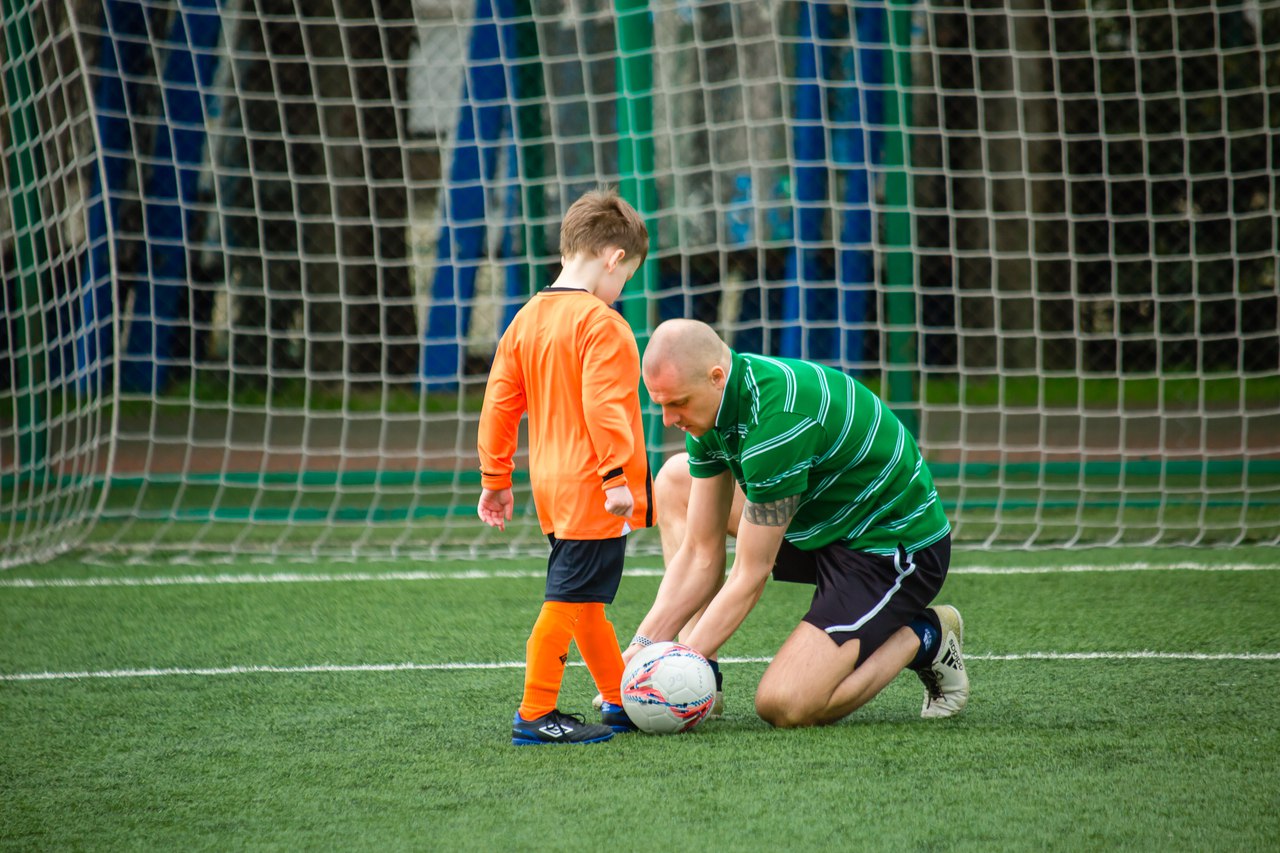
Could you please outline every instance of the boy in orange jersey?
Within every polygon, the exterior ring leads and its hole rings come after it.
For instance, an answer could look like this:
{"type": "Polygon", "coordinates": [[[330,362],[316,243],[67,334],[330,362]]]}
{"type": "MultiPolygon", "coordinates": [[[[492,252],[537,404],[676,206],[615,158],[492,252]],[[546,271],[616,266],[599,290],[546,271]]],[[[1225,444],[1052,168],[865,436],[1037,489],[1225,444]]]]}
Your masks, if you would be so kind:
{"type": "Polygon", "coordinates": [[[540,525],[551,544],[544,602],[527,643],[524,694],[512,724],[514,745],[600,742],[635,728],[622,709],[619,689],[623,666],[616,635],[604,609],[614,598],[621,578],[627,532],[653,524],[651,489],[638,394],[640,368],[637,345],[628,323],[611,306],[647,255],[648,232],[639,214],[613,191],[597,190],[580,197],[568,210],[561,227],[562,272],[553,285],[540,291],[519,311],[500,340],[487,385],[479,426],[478,449],[483,479],[477,514],[485,523],[503,530],[513,514],[512,475],[521,416],[528,411],[530,479],[540,525]],[[560,711],[557,702],[571,640],[575,642],[604,700],[600,725],[560,711]]]}

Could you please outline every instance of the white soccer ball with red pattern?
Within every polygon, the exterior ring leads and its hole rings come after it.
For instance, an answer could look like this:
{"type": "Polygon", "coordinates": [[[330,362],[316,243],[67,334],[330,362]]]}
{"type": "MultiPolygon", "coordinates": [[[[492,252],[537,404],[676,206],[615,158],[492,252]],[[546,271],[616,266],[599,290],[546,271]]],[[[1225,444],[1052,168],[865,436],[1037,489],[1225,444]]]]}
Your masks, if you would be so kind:
{"type": "Polygon", "coordinates": [[[709,714],[714,703],[716,687],[714,674],[706,659],[691,648],[675,642],[660,642],[646,647],[627,664],[621,684],[622,701],[627,714],[640,730],[656,734],[669,734],[683,732],[693,728],[709,714]]]}

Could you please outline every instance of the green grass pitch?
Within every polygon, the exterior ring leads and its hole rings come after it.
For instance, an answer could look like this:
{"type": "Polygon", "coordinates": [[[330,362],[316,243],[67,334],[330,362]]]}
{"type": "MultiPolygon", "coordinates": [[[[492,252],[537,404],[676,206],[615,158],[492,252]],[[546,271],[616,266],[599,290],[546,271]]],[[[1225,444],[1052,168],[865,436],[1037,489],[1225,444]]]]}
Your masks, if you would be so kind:
{"type": "MultiPolygon", "coordinates": [[[[628,734],[595,746],[514,748],[508,726],[521,689],[523,645],[542,596],[538,559],[460,563],[241,562],[213,567],[118,563],[87,568],[72,559],[0,573],[0,849],[559,850],[1280,850],[1280,713],[1280,553],[1271,548],[1018,553],[958,552],[942,597],[963,611],[974,697],[963,716],[942,722],[918,719],[922,688],[908,672],[853,717],[825,729],[774,731],[752,713],[752,694],[764,664],[804,611],[808,593],[793,585],[771,584],[757,609],[724,651],[728,716],[675,738],[628,734]],[[431,572],[431,577],[383,578],[392,573],[431,572]]],[[[659,580],[652,571],[629,574],[610,613],[620,636],[628,636],[651,601],[659,580]]],[[[589,712],[593,688],[583,666],[570,666],[560,703],[565,710],[589,712]]],[[[657,569],[654,558],[632,558],[631,569],[657,569]]]]}

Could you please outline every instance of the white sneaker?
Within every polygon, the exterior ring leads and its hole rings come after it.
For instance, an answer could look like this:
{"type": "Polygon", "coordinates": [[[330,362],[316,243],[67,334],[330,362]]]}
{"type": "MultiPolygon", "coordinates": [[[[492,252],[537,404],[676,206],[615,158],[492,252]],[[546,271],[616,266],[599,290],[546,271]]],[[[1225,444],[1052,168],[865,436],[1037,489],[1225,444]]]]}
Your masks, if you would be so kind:
{"type": "Polygon", "coordinates": [[[949,604],[931,608],[939,618],[942,635],[937,653],[930,667],[916,672],[926,689],[921,715],[924,718],[945,718],[959,713],[966,706],[969,696],[969,679],[962,658],[963,621],[957,609],[949,604]]]}

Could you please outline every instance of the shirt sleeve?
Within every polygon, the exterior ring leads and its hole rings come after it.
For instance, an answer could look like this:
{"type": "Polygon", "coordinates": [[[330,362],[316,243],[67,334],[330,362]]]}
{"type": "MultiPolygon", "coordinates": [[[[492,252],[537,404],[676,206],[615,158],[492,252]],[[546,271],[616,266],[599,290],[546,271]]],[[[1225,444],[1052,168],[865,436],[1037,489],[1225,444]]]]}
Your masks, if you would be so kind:
{"type": "Polygon", "coordinates": [[[723,452],[712,447],[709,439],[714,436],[714,431],[710,431],[700,439],[686,432],[685,443],[689,461],[689,469],[691,476],[699,478],[711,478],[729,470],[723,452]]]}
{"type": "Polygon", "coordinates": [[[764,503],[804,494],[810,488],[809,473],[825,447],[825,430],[817,420],[794,413],[779,413],[763,420],[751,429],[744,441],[741,453],[741,461],[747,499],[755,503],[764,503]]]}
{"type": "Polygon", "coordinates": [[[497,490],[511,487],[515,453],[517,449],[520,420],[526,410],[526,403],[523,385],[518,370],[518,363],[511,351],[508,341],[504,338],[499,344],[487,383],[478,429],[478,449],[482,488],[497,490]]]}
{"type": "Polygon", "coordinates": [[[637,451],[631,418],[639,410],[638,393],[640,370],[638,350],[632,331],[621,318],[606,316],[590,325],[583,336],[581,346],[582,370],[582,407],[589,440],[594,451],[602,490],[627,484],[624,470],[637,451]]]}

